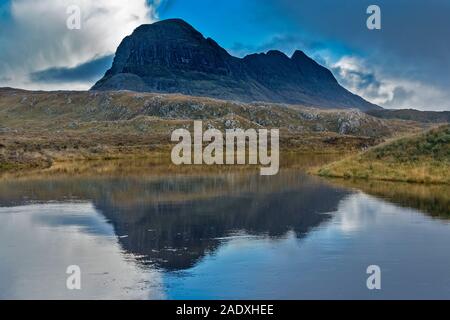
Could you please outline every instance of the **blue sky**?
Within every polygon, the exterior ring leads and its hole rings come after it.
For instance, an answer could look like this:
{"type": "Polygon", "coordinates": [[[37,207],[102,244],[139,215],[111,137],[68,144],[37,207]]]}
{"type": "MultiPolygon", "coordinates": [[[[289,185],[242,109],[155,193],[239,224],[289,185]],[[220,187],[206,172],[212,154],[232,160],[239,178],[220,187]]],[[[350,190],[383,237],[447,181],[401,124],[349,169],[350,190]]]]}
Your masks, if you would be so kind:
{"type": "MultiPolygon", "coordinates": [[[[161,19],[181,17],[203,32],[205,36],[214,38],[224,47],[236,55],[241,56],[254,50],[262,49],[271,44],[286,51],[293,51],[302,40],[307,41],[310,46],[314,45],[312,38],[314,34],[308,28],[300,26],[295,17],[286,15],[286,7],[274,0],[234,0],[222,1],[200,0],[187,1],[165,0],[159,11],[159,15],[161,19]]],[[[334,44],[329,43],[330,50],[334,44]]]]}
{"type": "Polygon", "coordinates": [[[186,20],[206,36],[213,38],[231,53],[240,57],[250,53],[278,49],[290,54],[296,49],[302,50],[332,70],[339,82],[353,92],[361,95],[372,102],[391,108],[414,108],[428,110],[450,110],[450,94],[447,89],[450,84],[450,21],[450,1],[444,0],[398,0],[229,0],[225,1],[201,0],[100,0],[89,2],[78,0],[0,0],[0,86],[11,86],[32,89],[88,89],[106,70],[121,39],[141,24],[174,17],[186,20]],[[82,30],[68,30],[65,25],[67,17],[65,10],[69,4],[79,4],[82,10],[82,30]],[[366,26],[366,9],[371,4],[380,5],[382,16],[382,30],[368,30],[366,26]]]}

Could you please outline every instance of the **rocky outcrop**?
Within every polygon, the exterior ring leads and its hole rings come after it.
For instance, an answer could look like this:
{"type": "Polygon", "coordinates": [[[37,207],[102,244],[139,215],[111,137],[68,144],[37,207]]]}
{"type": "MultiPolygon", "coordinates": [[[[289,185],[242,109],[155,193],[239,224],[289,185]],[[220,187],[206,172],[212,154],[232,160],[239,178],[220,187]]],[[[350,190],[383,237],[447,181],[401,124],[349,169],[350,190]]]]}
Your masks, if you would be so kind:
{"type": "Polygon", "coordinates": [[[341,86],[330,71],[317,63],[302,52],[297,50],[290,58],[280,51],[272,50],[266,53],[248,55],[241,59],[232,56],[212,39],[206,38],[186,22],[178,19],[171,19],[139,27],[129,36],[124,39],[117,50],[113,64],[102,79],[95,84],[92,90],[127,90],[143,92],[179,93],[188,95],[205,96],[222,99],[249,102],[253,101],[287,103],[327,108],[357,108],[363,110],[377,109],[378,107],[351,93],[341,86]]]}

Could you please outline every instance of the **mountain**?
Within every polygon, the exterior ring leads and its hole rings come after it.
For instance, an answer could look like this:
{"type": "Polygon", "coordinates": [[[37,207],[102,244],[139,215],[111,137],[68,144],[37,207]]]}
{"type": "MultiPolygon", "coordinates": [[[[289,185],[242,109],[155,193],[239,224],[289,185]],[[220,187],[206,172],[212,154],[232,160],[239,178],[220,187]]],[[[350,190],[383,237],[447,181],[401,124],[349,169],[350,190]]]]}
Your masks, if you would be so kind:
{"type": "Polygon", "coordinates": [[[257,101],[296,104],[326,108],[357,108],[363,110],[381,109],[348,91],[339,84],[331,72],[300,51],[296,51],[290,58],[280,51],[273,50],[263,53],[249,55],[241,59],[231,55],[210,38],[206,38],[185,21],[178,19],[170,19],[147,25],[141,25],[131,35],[124,38],[117,50],[112,67],[106,72],[105,76],[94,85],[92,90],[103,91],[126,90],[145,92],[178,93],[196,96],[201,96],[245,102],[257,101]]]}

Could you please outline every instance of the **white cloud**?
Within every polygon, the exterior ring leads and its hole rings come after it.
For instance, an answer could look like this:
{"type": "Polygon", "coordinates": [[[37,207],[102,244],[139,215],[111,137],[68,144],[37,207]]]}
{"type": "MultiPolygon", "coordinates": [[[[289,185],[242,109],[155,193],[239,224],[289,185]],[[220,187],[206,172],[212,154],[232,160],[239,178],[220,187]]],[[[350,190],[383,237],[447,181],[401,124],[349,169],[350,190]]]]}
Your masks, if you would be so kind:
{"type": "MultiPolygon", "coordinates": [[[[55,67],[73,67],[98,57],[114,53],[121,40],[138,26],[145,23],[150,23],[156,20],[155,6],[149,5],[146,0],[98,0],[94,1],[86,0],[12,0],[11,5],[11,20],[0,32],[0,41],[1,45],[0,56],[0,86],[12,86],[31,89],[57,89],[29,82],[29,73],[55,67]],[[68,30],[66,22],[68,17],[67,8],[72,5],[78,5],[81,10],[81,30],[68,30]]],[[[74,87],[80,89],[87,89],[91,84],[80,83],[74,87]]],[[[64,84],[58,84],[58,89],[64,88],[64,84]]]]}
{"type": "Polygon", "coordinates": [[[352,92],[361,96],[370,101],[383,107],[396,109],[409,108],[413,108],[423,110],[448,110],[448,101],[450,101],[450,95],[436,87],[415,80],[396,77],[382,71],[382,69],[371,66],[364,59],[348,56],[344,56],[334,63],[328,62],[339,82],[352,92]]]}

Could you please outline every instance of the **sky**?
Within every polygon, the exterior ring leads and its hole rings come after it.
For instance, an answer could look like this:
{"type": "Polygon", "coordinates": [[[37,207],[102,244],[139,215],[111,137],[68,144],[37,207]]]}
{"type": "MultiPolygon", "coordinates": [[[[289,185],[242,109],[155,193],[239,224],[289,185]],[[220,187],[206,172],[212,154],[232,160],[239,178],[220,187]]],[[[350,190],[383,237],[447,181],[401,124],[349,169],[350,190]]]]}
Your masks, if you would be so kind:
{"type": "Polygon", "coordinates": [[[450,1],[445,0],[281,0],[97,0],[0,0],[0,87],[6,86],[37,90],[85,90],[90,88],[110,66],[116,49],[122,39],[140,25],[168,18],[183,18],[207,37],[213,38],[233,55],[242,57],[250,53],[279,49],[289,55],[299,48],[331,70],[341,84],[348,89],[372,102],[387,108],[413,108],[423,110],[450,110],[450,38],[450,1]],[[381,10],[381,30],[369,30],[366,25],[368,5],[377,4],[381,10]],[[71,29],[67,28],[67,20],[72,14],[66,10],[73,5],[80,7],[81,29],[71,29]]]}

